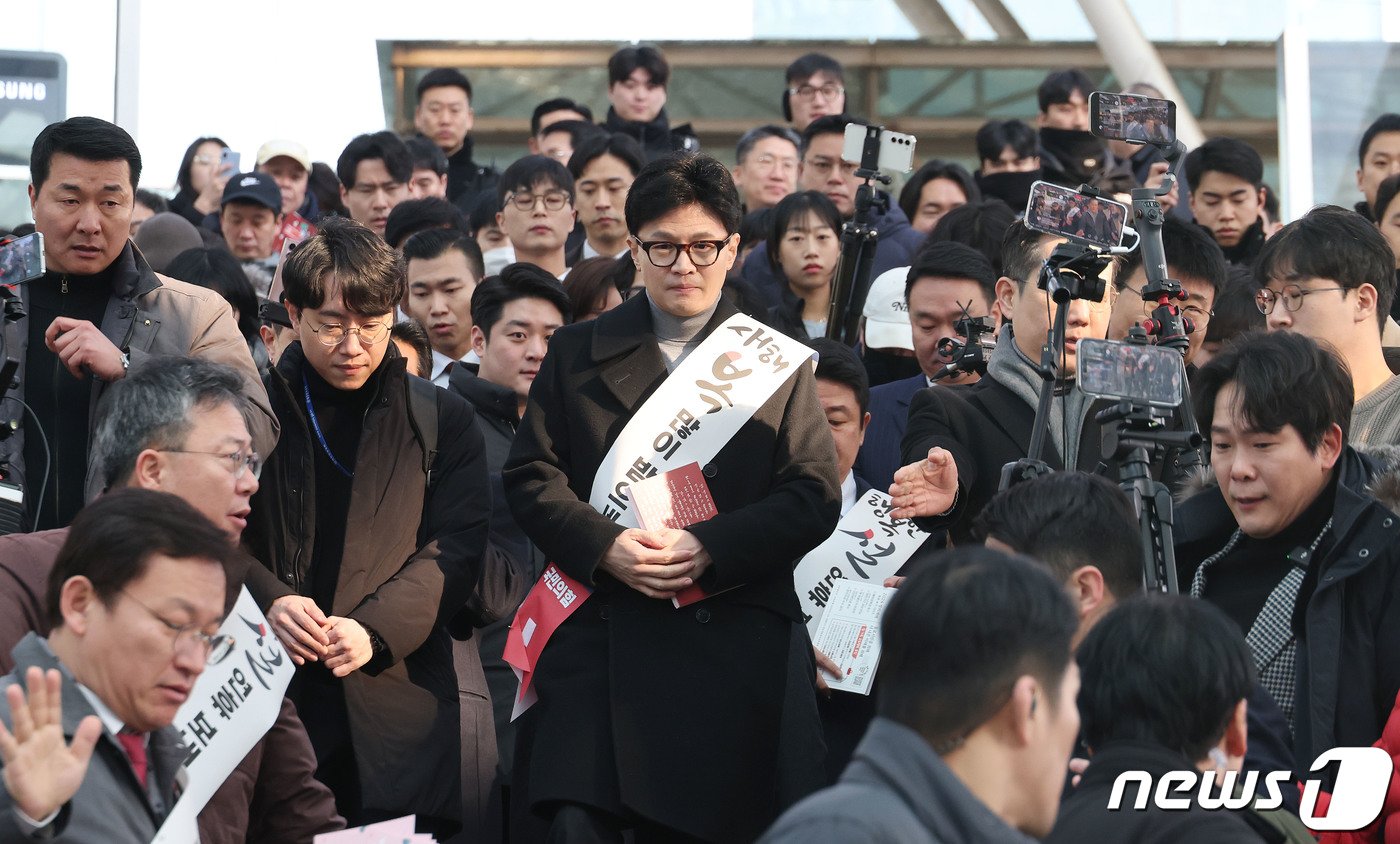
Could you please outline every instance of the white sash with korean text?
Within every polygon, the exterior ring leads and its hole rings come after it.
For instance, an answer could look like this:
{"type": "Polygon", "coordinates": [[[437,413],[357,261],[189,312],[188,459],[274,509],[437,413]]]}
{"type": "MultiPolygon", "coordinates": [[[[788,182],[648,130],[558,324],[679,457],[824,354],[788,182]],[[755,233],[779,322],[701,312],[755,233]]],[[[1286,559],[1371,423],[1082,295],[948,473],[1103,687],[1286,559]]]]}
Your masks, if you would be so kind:
{"type": "Polygon", "coordinates": [[[889,576],[895,575],[929,536],[909,519],[896,519],[890,516],[893,505],[888,494],[870,488],[840,521],[830,537],[802,558],[794,569],[794,584],[810,633],[814,634],[831,594],[832,583],[842,578],[879,585],[889,576]]]}
{"type": "Polygon", "coordinates": [[[693,350],[631,418],[600,464],[591,490],[590,505],[622,527],[638,527],[636,515],[627,494],[629,483],[694,462],[706,465],[797,370],[816,354],[812,349],[740,313],[727,319],[693,350]]]}

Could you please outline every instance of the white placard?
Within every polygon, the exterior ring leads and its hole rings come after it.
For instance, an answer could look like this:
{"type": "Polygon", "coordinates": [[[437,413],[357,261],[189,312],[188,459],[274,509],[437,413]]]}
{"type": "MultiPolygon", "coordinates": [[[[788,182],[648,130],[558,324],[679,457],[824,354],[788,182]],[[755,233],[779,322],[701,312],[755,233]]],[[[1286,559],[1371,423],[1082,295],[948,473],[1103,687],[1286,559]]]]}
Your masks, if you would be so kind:
{"type": "Polygon", "coordinates": [[[894,519],[889,515],[893,507],[889,495],[870,488],[842,519],[829,538],[802,558],[794,569],[794,584],[810,633],[814,638],[824,610],[829,604],[833,587],[841,579],[880,586],[886,577],[894,576],[929,536],[909,519],[894,519]]]}
{"type": "Polygon", "coordinates": [[[870,695],[881,651],[880,628],[885,605],[897,590],[876,584],[857,583],[844,577],[836,580],[813,640],[814,646],[840,667],[841,677],[833,678],[823,672],[823,677],[831,689],[870,695]]]}
{"type": "Polygon", "coordinates": [[[197,840],[196,821],[198,814],[238,764],[274,724],[295,669],[291,661],[245,586],[219,632],[234,638],[233,651],[217,665],[209,665],[198,678],[188,700],[180,707],[174,722],[190,752],[181,772],[184,788],[152,844],[188,844],[197,840]]]}

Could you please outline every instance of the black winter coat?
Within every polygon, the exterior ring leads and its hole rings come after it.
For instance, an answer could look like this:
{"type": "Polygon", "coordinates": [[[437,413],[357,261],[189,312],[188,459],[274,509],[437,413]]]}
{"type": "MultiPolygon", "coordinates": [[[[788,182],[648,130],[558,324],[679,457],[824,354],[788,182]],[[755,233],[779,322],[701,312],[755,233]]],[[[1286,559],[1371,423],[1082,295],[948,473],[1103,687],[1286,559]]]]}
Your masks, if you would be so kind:
{"type": "MultiPolygon", "coordinates": [[[[1301,609],[1295,609],[1292,626],[1299,639],[1295,667],[1294,752],[1298,771],[1308,771],[1321,751],[1338,746],[1369,746],[1378,740],[1400,689],[1400,571],[1400,519],[1392,508],[1400,501],[1400,470],[1393,450],[1374,457],[1346,446],[1339,461],[1331,540],[1320,547],[1306,574],[1298,596],[1312,595],[1301,609]]],[[[1189,584],[1199,562],[1222,549],[1237,526],[1218,487],[1213,485],[1185,500],[1176,510],[1176,552],[1179,582],[1189,584]]]]}
{"type": "MultiPolygon", "coordinates": [[[[821,785],[822,744],[815,701],[814,664],[792,579],[792,563],[829,536],[838,521],[840,495],[832,441],[817,397],[811,366],[800,366],[703,469],[720,515],[689,527],[714,560],[699,582],[710,592],[737,587],[681,609],[634,591],[608,575],[598,563],[622,528],[587,503],[598,466],[629,419],[667,377],[646,296],[636,296],[591,322],[563,327],[552,339],[504,473],[505,488],[517,520],[550,561],[596,591],[556,632],[537,664],[534,682],[540,701],[521,718],[514,786],[534,807],[551,800],[579,801],[624,817],[634,814],[708,841],[752,840],[791,802],[821,785]]],[[[705,334],[736,312],[722,298],[705,334]]]]}
{"type": "MultiPolygon", "coordinates": [[[[438,390],[438,444],[429,486],[424,469],[425,455],[411,424],[405,361],[390,347],[377,394],[366,409],[357,456],[341,565],[332,606],[320,608],[327,614],[353,618],[380,634],[388,649],[342,681],[365,810],[460,819],[461,773],[457,680],[446,623],[461,610],[478,582],[487,535],[490,503],[482,441],[471,407],[458,396],[438,390]]],[[[243,542],[266,568],[250,570],[247,585],[265,611],[278,596],[310,593],[312,579],[309,567],[316,538],[315,442],[301,401],[302,368],[307,365],[300,343],[293,343],[265,378],[272,405],[283,425],[283,439],[264,467],[243,542]]],[[[309,725],[320,713],[298,710],[309,725]]]]}

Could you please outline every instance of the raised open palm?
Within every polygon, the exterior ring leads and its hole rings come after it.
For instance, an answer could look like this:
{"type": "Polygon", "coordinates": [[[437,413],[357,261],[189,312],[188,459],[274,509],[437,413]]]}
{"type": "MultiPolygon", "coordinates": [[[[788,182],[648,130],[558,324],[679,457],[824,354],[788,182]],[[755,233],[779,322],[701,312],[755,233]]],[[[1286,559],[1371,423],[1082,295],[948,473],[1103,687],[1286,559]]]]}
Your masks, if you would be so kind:
{"type": "Polygon", "coordinates": [[[27,673],[28,699],[18,683],[5,692],[12,717],[13,733],[0,722],[0,759],[3,763],[3,782],[15,805],[32,819],[41,820],[58,810],[71,799],[82,783],[102,727],[97,716],[88,716],[80,723],[70,745],[66,742],[62,726],[61,675],[55,668],[46,672],[32,666],[27,673]]]}
{"type": "Polygon", "coordinates": [[[926,459],[905,466],[896,471],[889,491],[895,508],[890,514],[897,518],[931,517],[944,514],[953,508],[956,501],[958,486],[958,474],[956,465],[950,453],[944,449],[935,447],[930,450],[926,459]]]}

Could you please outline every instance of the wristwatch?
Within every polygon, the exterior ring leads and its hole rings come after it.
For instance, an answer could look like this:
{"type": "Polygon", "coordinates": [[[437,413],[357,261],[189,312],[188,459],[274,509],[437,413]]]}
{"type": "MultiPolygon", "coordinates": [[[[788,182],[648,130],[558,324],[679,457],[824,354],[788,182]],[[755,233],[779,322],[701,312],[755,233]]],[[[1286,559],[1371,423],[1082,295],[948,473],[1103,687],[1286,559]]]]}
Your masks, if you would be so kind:
{"type": "Polygon", "coordinates": [[[129,371],[130,363],[130,358],[129,353],[123,350],[119,350],[120,361],[124,375],[129,371]]]}

